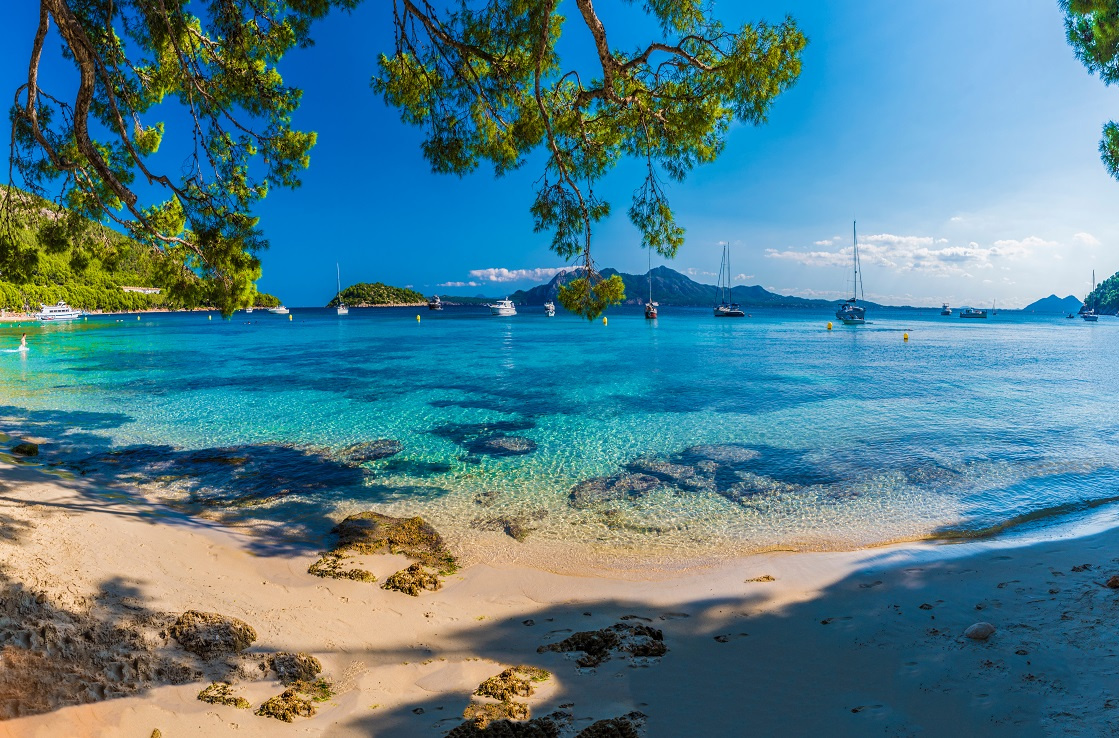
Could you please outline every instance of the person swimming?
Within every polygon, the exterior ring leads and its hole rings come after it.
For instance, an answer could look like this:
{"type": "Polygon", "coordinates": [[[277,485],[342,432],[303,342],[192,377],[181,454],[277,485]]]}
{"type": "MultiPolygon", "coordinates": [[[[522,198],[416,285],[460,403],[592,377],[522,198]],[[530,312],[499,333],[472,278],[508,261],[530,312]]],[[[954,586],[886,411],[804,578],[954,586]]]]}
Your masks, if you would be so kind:
{"type": "Polygon", "coordinates": [[[28,351],[27,341],[27,337],[26,333],[23,333],[21,339],[19,350],[22,351],[28,351]]]}

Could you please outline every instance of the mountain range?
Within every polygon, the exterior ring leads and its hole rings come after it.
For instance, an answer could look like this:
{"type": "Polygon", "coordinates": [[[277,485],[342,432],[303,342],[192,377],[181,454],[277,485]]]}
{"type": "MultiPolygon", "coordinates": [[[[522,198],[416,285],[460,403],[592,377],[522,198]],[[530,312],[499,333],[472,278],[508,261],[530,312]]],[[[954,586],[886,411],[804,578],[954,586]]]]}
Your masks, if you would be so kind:
{"type": "MultiPolygon", "coordinates": [[[[621,277],[625,285],[625,305],[643,305],[649,295],[649,280],[651,276],[653,299],[663,306],[710,306],[716,302],[717,290],[715,286],[696,282],[685,275],[666,266],[660,266],[645,274],[638,275],[621,273],[609,267],[600,271],[603,277],[608,278],[616,274],[621,277]]],[[[756,285],[752,286],[734,286],[732,299],[744,307],[809,307],[816,308],[833,306],[837,301],[809,299],[777,294],[756,285]]],[[[581,270],[577,268],[560,272],[547,283],[527,290],[519,290],[509,295],[509,299],[519,305],[541,305],[549,301],[556,302],[560,286],[579,276],[581,270]]],[[[874,303],[864,303],[870,306],[874,303]]]]}
{"type": "Polygon", "coordinates": [[[1063,298],[1058,298],[1054,293],[1049,296],[1038,300],[1026,306],[1022,311],[1027,312],[1050,313],[1074,313],[1078,311],[1082,304],[1080,300],[1072,295],[1067,296],[1063,298]]]}

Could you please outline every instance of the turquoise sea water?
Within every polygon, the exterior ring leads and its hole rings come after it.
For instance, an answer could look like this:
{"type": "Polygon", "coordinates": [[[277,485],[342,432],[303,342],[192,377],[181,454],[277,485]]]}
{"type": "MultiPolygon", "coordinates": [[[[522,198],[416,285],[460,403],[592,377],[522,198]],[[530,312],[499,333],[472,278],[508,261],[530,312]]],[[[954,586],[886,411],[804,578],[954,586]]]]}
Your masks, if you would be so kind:
{"type": "Polygon", "coordinates": [[[318,533],[343,514],[364,509],[424,514],[456,541],[502,539],[504,519],[534,529],[525,548],[619,551],[682,559],[776,548],[847,548],[952,531],[978,531],[1042,511],[1075,509],[1119,495],[1119,385],[1114,378],[1119,346],[1119,319],[1104,316],[1097,324],[1004,312],[984,322],[939,316],[936,311],[871,310],[867,326],[826,329],[827,311],[755,310],[748,319],[714,319],[709,310],[664,308],[658,321],[645,321],[636,308],[612,311],[607,326],[525,307],[513,318],[490,317],[483,308],[449,308],[441,313],[403,309],[354,309],[345,318],[325,310],[293,310],[293,317],[238,313],[230,322],[204,313],[101,317],[66,325],[0,326],[0,348],[14,348],[27,329],[29,353],[0,352],[0,430],[32,432],[51,439],[40,460],[118,481],[210,516],[278,521],[292,537],[318,533]],[[369,459],[347,448],[383,438],[400,442],[395,456],[369,459]]]}

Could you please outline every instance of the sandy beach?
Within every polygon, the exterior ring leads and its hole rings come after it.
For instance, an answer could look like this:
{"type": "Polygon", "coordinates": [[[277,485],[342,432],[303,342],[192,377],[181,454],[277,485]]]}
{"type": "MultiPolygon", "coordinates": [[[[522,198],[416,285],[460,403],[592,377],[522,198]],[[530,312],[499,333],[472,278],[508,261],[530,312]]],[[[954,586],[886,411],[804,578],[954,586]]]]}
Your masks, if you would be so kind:
{"type": "MultiPolygon", "coordinates": [[[[1119,592],[1104,585],[1119,569],[1119,530],[1013,546],[988,543],[903,545],[850,553],[769,554],[734,560],[710,568],[641,579],[563,575],[511,565],[473,564],[446,578],[441,590],[413,597],[366,582],[317,578],[306,573],[315,552],[262,553],[244,534],[185,516],[82,479],[68,479],[10,459],[0,467],[0,572],[2,579],[0,709],[13,718],[0,723],[0,736],[149,736],[156,728],[163,735],[443,736],[461,724],[473,690],[508,667],[531,664],[550,673],[523,702],[534,717],[554,714],[562,735],[574,735],[600,721],[641,712],[648,736],[717,735],[1109,735],[1119,731],[1119,592]],[[205,704],[195,696],[214,679],[226,680],[254,708],[284,690],[266,660],[277,652],[303,652],[318,659],[334,694],[289,724],[232,706],[205,704]],[[258,637],[243,653],[204,661],[168,637],[167,628],[187,610],[218,613],[249,623],[258,637]],[[579,667],[573,654],[537,651],[539,647],[618,624],[617,632],[640,625],[660,631],[666,653],[652,656],[613,650],[596,667],[579,667]],[[964,637],[964,630],[982,621],[996,628],[985,642],[964,637]]],[[[381,580],[410,563],[401,556],[361,556],[360,564],[381,580]]]]}

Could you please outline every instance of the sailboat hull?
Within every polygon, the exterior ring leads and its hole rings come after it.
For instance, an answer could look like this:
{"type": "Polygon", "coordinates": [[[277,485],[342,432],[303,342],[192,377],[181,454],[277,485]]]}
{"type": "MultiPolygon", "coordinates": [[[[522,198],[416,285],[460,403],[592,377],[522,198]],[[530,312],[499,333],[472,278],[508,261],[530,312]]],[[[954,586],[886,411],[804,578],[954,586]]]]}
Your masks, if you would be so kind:
{"type": "Polygon", "coordinates": [[[738,318],[745,317],[745,313],[736,305],[721,305],[714,308],[714,317],[738,318]]]}

